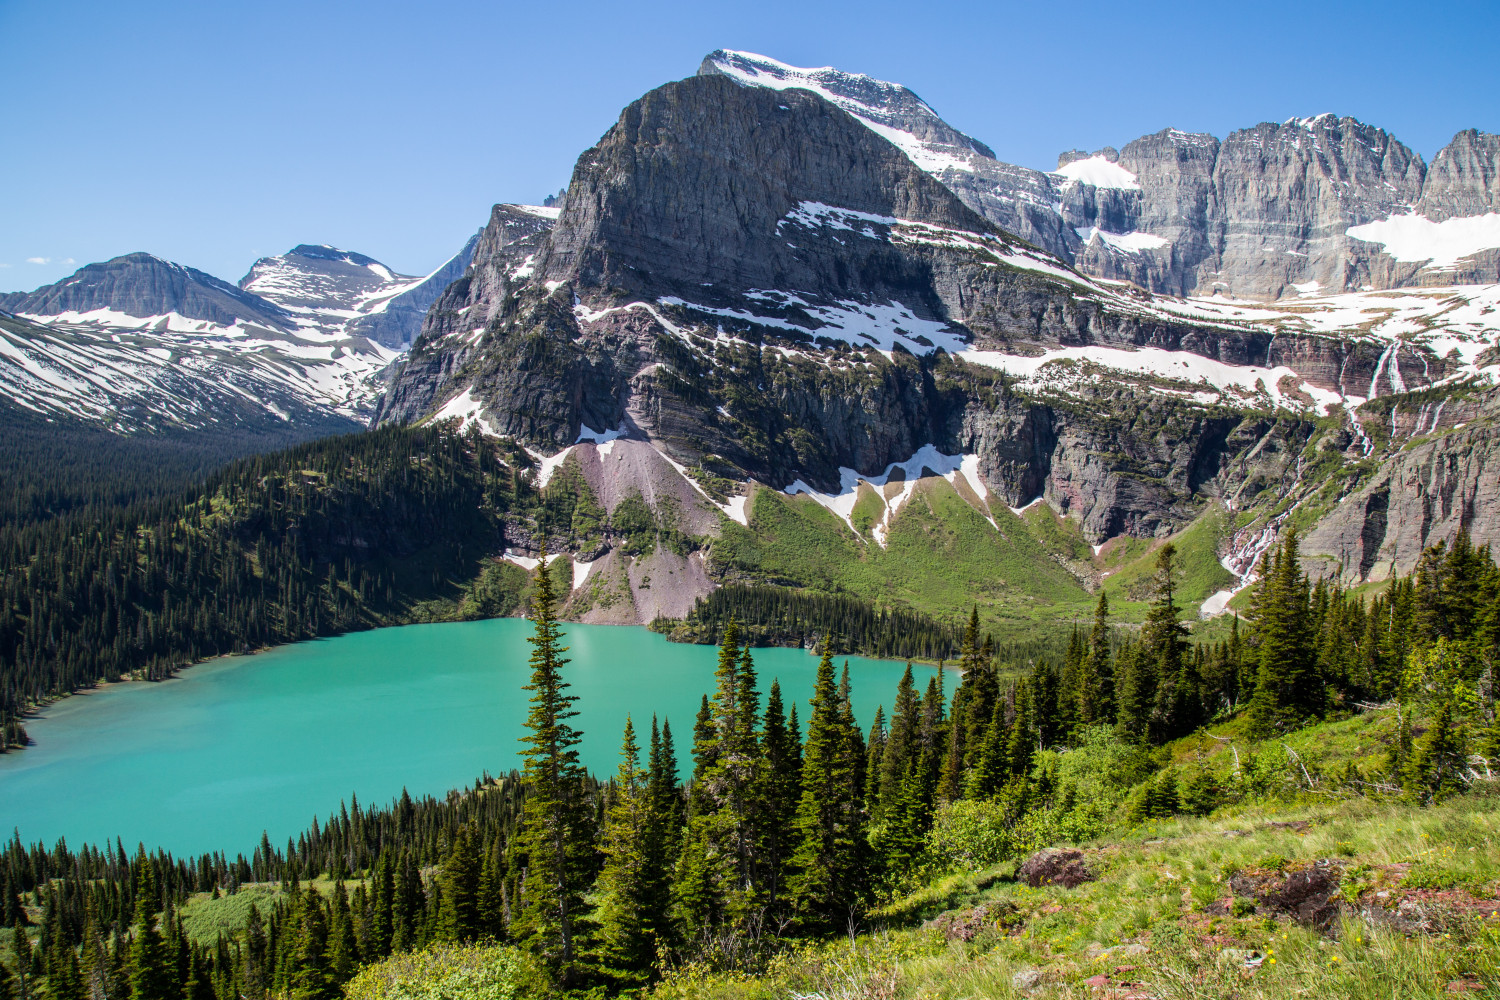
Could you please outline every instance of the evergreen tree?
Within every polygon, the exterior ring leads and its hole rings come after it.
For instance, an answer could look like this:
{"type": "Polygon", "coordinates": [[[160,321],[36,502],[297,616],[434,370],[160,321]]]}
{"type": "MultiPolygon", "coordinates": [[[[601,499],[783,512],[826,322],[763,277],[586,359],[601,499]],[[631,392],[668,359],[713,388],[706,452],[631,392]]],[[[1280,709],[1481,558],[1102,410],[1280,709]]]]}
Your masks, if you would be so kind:
{"type": "Polygon", "coordinates": [[[1109,611],[1107,595],[1101,587],[1085,655],[1080,665],[1077,686],[1077,718],[1080,725],[1087,726],[1112,723],[1115,717],[1114,700],[1114,679],[1112,671],[1108,624],[1109,611]]]}
{"type": "Polygon", "coordinates": [[[1190,707],[1200,697],[1196,687],[1185,675],[1185,654],[1188,648],[1186,627],[1179,621],[1180,609],[1175,602],[1175,545],[1169,542],[1159,550],[1154,581],[1155,596],[1141,629],[1138,660],[1150,662],[1150,672],[1155,682],[1146,734],[1152,743],[1164,743],[1197,727],[1197,713],[1190,707]]]}
{"type": "Polygon", "coordinates": [[[653,831],[651,816],[652,803],[648,772],[640,768],[639,749],[631,720],[627,717],[621,748],[621,761],[616,775],[612,803],[602,832],[600,848],[606,859],[596,884],[594,920],[598,928],[596,962],[601,972],[621,986],[642,983],[655,955],[655,943],[649,919],[653,906],[652,894],[656,889],[650,841],[653,831]]]}
{"type": "Polygon", "coordinates": [[[765,764],[760,773],[761,786],[757,798],[760,804],[761,821],[758,825],[764,889],[768,906],[776,908],[781,896],[795,839],[794,825],[801,794],[801,760],[794,727],[788,724],[784,714],[782,695],[778,682],[773,680],[767,700],[761,739],[765,764]]]}
{"type": "Polygon", "coordinates": [[[879,787],[879,802],[873,817],[881,818],[900,793],[902,786],[914,766],[921,721],[921,708],[920,699],[915,690],[912,667],[909,661],[898,685],[888,736],[885,741],[880,764],[879,787]]]}
{"type": "Polygon", "coordinates": [[[1443,698],[1430,726],[1418,743],[1405,770],[1404,786],[1410,794],[1425,803],[1439,802],[1468,788],[1468,757],[1466,732],[1454,724],[1453,706],[1449,699],[1443,698]]]}
{"type": "Polygon", "coordinates": [[[310,889],[300,894],[300,909],[295,947],[294,967],[290,978],[292,1000],[330,1000],[337,992],[330,978],[327,964],[328,926],[321,898],[315,890],[310,889]]]}
{"type": "Polygon", "coordinates": [[[866,741],[866,762],[864,772],[864,795],[866,812],[872,820],[878,818],[880,810],[880,786],[884,753],[887,735],[883,705],[877,707],[877,712],[866,741]]]}
{"type": "Polygon", "coordinates": [[[438,919],[437,936],[440,940],[456,942],[471,941],[483,935],[484,925],[479,904],[479,885],[482,865],[470,829],[461,825],[454,833],[450,850],[443,864],[439,878],[442,894],[438,919]]]}
{"type": "MultiPolygon", "coordinates": [[[[582,736],[568,721],[577,715],[563,672],[566,662],[555,615],[555,597],[549,573],[538,573],[532,608],[533,628],[531,666],[531,708],[526,722],[524,779],[529,790],[520,838],[527,860],[524,906],[518,924],[519,935],[553,970],[565,989],[576,982],[579,974],[575,924],[583,913],[591,853],[590,834],[583,796],[585,775],[576,748],[582,736]]],[[[543,545],[542,566],[546,567],[546,551],[543,545]]]]}
{"type": "Polygon", "coordinates": [[[1249,710],[1253,730],[1264,735],[1283,730],[1309,717],[1322,715],[1326,702],[1322,679],[1317,675],[1314,640],[1309,613],[1309,583],[1301,571],[1296,528],[1290,526],[1281,547],[1269,567],[1269,573],[1257,585],[1257,614],[1256,629],[1260,645],[1256,688],[1249,710]]]}
{"type": "Polygon", "coordinates": [[[360,963],[360,957],[356,940],[352,916],[344,883],[336,881],[330,911],[330,925],[327,949],[327,968],[332,987],[340,987],[352,977],[360,963]]]}
{"type": "Polygon", "coordinates": [[[156,916],[154,905],[157,895],[155,882],[151,875],[151,868],[142,850],[137,859],[139,873],[136,894],[136,906],[134,916],[134,930],[130,946],[129,980],[132,1000],[177,1000],[171,993],[168,972],[168,958],[163,940],[156,927],[156,916]]]}
{"type": "Polygon", "coordinates": [[[1152,709],[1155,703],[1157,686],[1157,661],[1137,642],[1127,642],[1120,650],[1116,659],[1117,691],[1117,725],[1122,739],[1143,744],[1149,740],[1152,709]]]}
{"type": "Polygon", "coordinates": [[[29,1000],[34,991],[31,975],[32,963],[32,946],[27,932],[24,918],[18,918],[13,927],[12,946],[16,964],[16,994],[19,1000],[29,1000]]]}
{"type": "Polygon", "coordinates": [[[859,792],[853,783],[856,771],[852,752],[856,734],[851,732],[834,680],[831,652],[826,641],[818,669],[803,757],[802,792],[795,823],[798,842],[792,861],[794,873],[787,881],[788,902],[800,925],[807,930],[826,930],[840,927],[862,908],[864,892],[863,873],[864,828],[859,792]]]}

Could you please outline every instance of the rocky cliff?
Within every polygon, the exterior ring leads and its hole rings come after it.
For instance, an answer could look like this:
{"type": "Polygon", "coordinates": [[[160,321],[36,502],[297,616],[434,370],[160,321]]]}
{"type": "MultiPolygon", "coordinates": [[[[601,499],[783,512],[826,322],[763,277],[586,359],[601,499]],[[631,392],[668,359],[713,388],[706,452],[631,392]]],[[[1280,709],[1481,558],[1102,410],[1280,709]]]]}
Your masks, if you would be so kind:
{"type": "MultiPolygon", "coordinates": [[[[1398,446],[1383,429],[1387,411],[1360,409],[1425,392],[1441,396],[1495,364],[1487,301],[1413,290],[1321,309],[1273,309],[1175,298],[1085,275],[1059,256],[1017,239],[881,128],[921,137],[922,150],[983,161],[989,150],[937,125],[916,95],[873,82],[778,78],[773,86],[748,86],[733,73],[707,72],[645,94],[578,162],[555,222],[528,208],[497,206],[471,267],[439,300],[380,408],[380,421],[446,420],[519,441],[541,462],[538,474],[578,461],[594,494],[627,495],[604,460],[619,447],[653,470],[639,494],[679,494],[654,516],[671,520],[684,505],[698,512],[687,534],[702,541],[756,526],[767,490],[824,508],[866,544],[884,548],[909,508],[912,479],[941,478],[1003,538],[1038,498],[1097,549],[1115,536],[1159,537],[1184,529],[1212,509],[1236,512],[1240,533],[1223,541],[1229,557],[1292,505],[1324,503],[1329,482],[1350,493],[1398,446]]],[[[1205,267],[1227,273],[1220,247],[1297,230],[1305,246],[1338,239],[1339,214],[1294,213],[1260,231],[1210,232],[1225,195],[1214,178],[1229,142],[1165,131],[1116,151],[1066,156],[1054,183],[1068,222],[1095,224],[1082,259],[1122,231],[1162,230],[1161,283],[1205,267]]],[[[1380,144],[1361,129],[1326,120],[1267,131],[1267,161],[1285,166],[1322,142],[1380,144]]],[[[1414,162],[1389,142],[1379,154],[1342,153],[1355,171],[1380,170],[1413,188],[1414,162]]],[[[734,543],[735,556],[672,566],[701,584],[716,572],[772,572],[734,543]]],[[[1272,170],[1234,195],[1240,205],[1297,186],[1272,170]]],[[[536,528],[518,524],[510,535],[519,553],[532,552],[536,528]]],[[[618,582],[641,568],[617,553],[607,566],[618,582]]],[[[1451,431],[1454,421],[1438,411],[1422,433],[1451,431]]],[[[1247,157],[1255,139],[1235,137],[1231,157],[1247,157]]],[[[1307,160],[1300,184],[1326,183],[1307,160]]],[[[1085,550],[1071,564],[1098,576],[1085,550]]],[[[621,603],[606,615],[645,613],[621,603]]]]}
{"type": "Polygon", "coordinates": [[[1420,157],[1380,128],[1331,114],[1257,125],[1220,139],[1170,129],[1091,154],[1076,150],[1062,155],[1053,174],[1002,163],[985,144],[954,130],[907,88],[832,69],[805,70],[748,53],[719,51],[706,58],[699,72],[726,76],[744,85],[776,89],[803,88],[827,97],[895,145],[987,219],[1097,277],[1127,280],[1156,292],[1274,300],[1382,288],[1500,281],[1500,223],[1495,196],[1500,137],[1471,130],[1459,133],[1434,159],[1431,171],[1420,157]]]}

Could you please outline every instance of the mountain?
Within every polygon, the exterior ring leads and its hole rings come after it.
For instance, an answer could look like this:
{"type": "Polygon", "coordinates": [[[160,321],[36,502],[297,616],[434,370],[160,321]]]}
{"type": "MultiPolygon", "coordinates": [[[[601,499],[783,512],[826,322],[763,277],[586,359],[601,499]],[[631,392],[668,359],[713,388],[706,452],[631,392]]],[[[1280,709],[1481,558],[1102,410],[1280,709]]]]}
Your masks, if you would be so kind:
{"type": "MultiPolygon", "coordinates": [[[[551,552],[570,551],[588,586],[575,590],[569,612],[587,620],[648,620],[662,611],[638,584],[671,576],[689,593],[741,578],[882,596],[917,560],[948,552],[912,595],[941,590],[943,574],[968,573],[965,593],[1019,616],[1072,606],[1093,586],[1123,588],[1142,575],[1122,562],[1139,540],[1181,537],[1204,559],[1190,599],[1220,611],[1287,519],[1315,526],[1314,572],[1366,580],[1409,570],[1420,547],[1463,528],[1500,543],[1500,514],[1485,485],[1497,466],[1492,395],[1500,288],[1406,289],[1295,299],[1295,305],[1175,297],[1087,274],[1088,244],[1070,260],[1015,237],[948,175],[993,159],[987,147],[945,126],[910,90],[830,70],[804,71],[733,53],[712,54],[700,74],[642,96],[578,162],[553,228],[519,233],[516,213],[496,211],[480,247],[522,247],[505,256],[476,249],[474,268],[439,300],[380,405],[377,422],[445,421],[518,441],[538,463],[536,477],[596,501],[607,526],[638,502],[688,539],[651,572],[607,541],[584,548],[567,524],[509,523],[507,558],[531,559],[546,534],[551,552]],[[1399,503],[1404,463],[1422,462],[1435,493],[1399,503]],[[1391,494],[1384,519],[1354,517],[1381,489],[1391,494]]],[[[1159,185],[1128,169],[1125,154],[1066,158],[1051,191],[1072,190],[1116,240],[1159,185]]],[[[1213,176],[1249,142],[1210,143],[1168,134],[1156,145],[1213,176]]],[[[1416,169],[1387,143],[1382,176],[1416,177],[1416,169]]],[[[1295,126],[1320,142],[1341,125],[1323,119],[1295,126]]]]}
{"type": "Polygon", "coordinates": [[[30,293],[19,292],[0,295],[0,308],[15,314],[97,324],[117,321],[128,327],[172,325],[192,320],[223,327],[242,322],[275,329],[292,324],[291,316],[280,306],[196,269],[138,252],[82,267],[70,277],[30,293]]]}
{"type": "Polygon", "coordinates": [[[1052,174],[1004,164],[983,144],[952,129],[926,104],[904,87],[829,68],[805,70],[752,54],[721,50],[708,56],[698,72],[726,76],[748,86],[817,92],[889,140],[986,218],[1094,276],[1130,281],[1160,293],[1274,299],[1383,288],[1483,283],[1500,281],[1500,135],[1461,131],[1431,165],[1383,130],[1330,113],[1231,132],[1226,139],[1168,129],[1112,149],[1064,152],[1052,174]]]}
{"type": "Polygon", "coordinates": [[[382,389],[381,374],[416,335],[431,304],[465,270],[478,240],[477,235],[456,255],[426,277],[400,276],[370,257],[325,246],[298,245],[286,254],[257,261],[237,287],[200,271],[139,252],[81,268],[65,280],[32,292],[0,296],[0,307],[12,315],[0,320],[0,380],[13,404],[45,416],[100,424],[120,432],[206,431],[265,434],[280,444],[289,425],[299,428],[294,437],[352,430],[364,422],[382,389]]]}
{"type": "Polygon", "coordinates": [[[238,285],[241,289],[277,304],[291,316],[298,326],[327,334],[338,333],[351,337],[361,337],[397,351],[409,345],[419,331],[424,315],[443,290],[466,270],[478,238],[476,234],[461,251],[425,277],[399,275],[371,257],[327,246],[299,245],[283,255],[258,259],[238,285]]]}

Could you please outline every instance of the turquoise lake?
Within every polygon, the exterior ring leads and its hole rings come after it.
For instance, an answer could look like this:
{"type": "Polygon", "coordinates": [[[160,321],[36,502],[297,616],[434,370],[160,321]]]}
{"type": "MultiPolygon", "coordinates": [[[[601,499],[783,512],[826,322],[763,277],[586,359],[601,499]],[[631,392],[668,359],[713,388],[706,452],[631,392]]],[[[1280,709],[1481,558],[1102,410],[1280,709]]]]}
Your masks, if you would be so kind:
{"type": "MultiPolygon", "coordinates": [[[[63,699],[26,724],[35,746],[0,757],[0,836],[18,829],[23,842],[99,843],[119,837],[131,851],[139,843],[187,854],[215,850],[250,855],[264,829],[279,844],[332,812],[353,793],[363,805],[386,804],[406,789],[415,797],[470,785],[485,771],[499,775],[519,765],[517,741],[526,715],[530,623],[518,618],[389,628],[282,647],[254,655],[209,661],[165,682],[121,684],[63,699]]],[[[670,642],[644,628],[569,624],[564,627],[572,661],[564,670],[578,700],[583,762],[601,776],[614,772],[625,716],[633,716],[644,748],[653,712],[671,720],[682,774],[689,770],[693,722],[703,693],[712,691],[716,649],[670,642]]],[[[805,724],[818,659],[802,650],[763,649],[753,652],[763,694],[775,677],[805,724]]],[[[891,706],[904,664],[849,656],[853,699],[862,728],[870,726],[877,705],[891,706]]],[[[936,668],[916,667],[919,691],[936,668]]]]}

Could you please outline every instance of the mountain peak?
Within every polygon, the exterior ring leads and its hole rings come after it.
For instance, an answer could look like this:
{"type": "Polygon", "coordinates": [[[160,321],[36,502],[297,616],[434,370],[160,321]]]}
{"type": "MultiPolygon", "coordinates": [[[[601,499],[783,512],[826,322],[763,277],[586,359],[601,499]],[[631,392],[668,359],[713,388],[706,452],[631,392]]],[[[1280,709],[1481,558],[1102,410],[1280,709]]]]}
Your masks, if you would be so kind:
{"type": "Polygon", "coordinates": [[[994,154],[986,145],[953,128],[913,91],[902,85],[830,67],[810,68],[796,67],[762,55],[722,49],[708,55],[699,67],[698,76],[722,75],[744,86],[779,90],[801,89],[813,92],[848,113],[900,149],[921,168],[934,175],[948,169],[971,170],[974,158],[994,160],[994,154]]]}
{"type": "Polygon", "coordinates": [[[299,244],[287,252],[286,257],[302,257],[315,260],[339,262],[362,267],[379,266],[391,271],[375,259],[359,253],[344,250],[325,244],[316,245],[299,244]]]}

